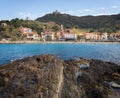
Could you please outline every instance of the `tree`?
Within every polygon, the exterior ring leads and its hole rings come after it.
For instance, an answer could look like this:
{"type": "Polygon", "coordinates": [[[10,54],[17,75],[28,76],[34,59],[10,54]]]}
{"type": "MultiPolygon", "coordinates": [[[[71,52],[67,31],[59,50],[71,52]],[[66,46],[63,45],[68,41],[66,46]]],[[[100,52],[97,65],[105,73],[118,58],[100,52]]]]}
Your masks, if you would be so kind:
{"type": "Polygon", "coordinates": [[[56,32],[60,30],[60,28],[59,27],[55,25],[55,26],[52,27],[52,29],[56,32]]]}

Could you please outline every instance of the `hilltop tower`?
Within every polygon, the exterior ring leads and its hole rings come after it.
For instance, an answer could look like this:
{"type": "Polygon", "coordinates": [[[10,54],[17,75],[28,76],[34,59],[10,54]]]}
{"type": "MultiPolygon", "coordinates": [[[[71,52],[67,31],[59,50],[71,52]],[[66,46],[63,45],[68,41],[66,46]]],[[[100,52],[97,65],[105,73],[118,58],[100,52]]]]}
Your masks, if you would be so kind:
{"type": "Polygon", "coordinates": [[[57,10],[52,13],[54,14],[59,14],[61,13],[57,10]]]}
{"type": "Polygon", "coordinates": [[[26,20],[29,20],[29,17],[26,17],[26,20]]]}
{"type": "Polygon", "coordinates": [[[61,30],[62,34],[64,32],[64,28],[62,24],[61,26],[61,30]]]}

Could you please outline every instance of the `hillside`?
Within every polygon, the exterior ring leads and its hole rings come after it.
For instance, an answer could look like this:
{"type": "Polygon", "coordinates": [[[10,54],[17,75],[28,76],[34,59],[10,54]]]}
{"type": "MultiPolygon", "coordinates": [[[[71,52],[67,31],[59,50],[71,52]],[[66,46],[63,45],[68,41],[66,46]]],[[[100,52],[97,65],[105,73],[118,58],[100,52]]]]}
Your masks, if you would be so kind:
{"type": "Polygon", "coordinates": [[[81,28],[90,28],[95,30],[96,29],[100,31],[103,31],[114,32],[120,29],[120,14],[116,15],[111,15],[95,16],[81,16],[83,17],[72,16],[68,14],[64,14],[58,13],[52,12],[54,13],[47,14],[44,16],[36,19],[37,21],[46,22],[51,22],[51,21],[56,23],[60,25],[62,24],[63,25],[67,28],[74,28],[72,27],[81,28]]]}
{"type": "Polygon", "coordinates": [[[19,29],[22,25],[22,27],[27,27],[32,29],[33,31],[39,33],[37,34],[42,34],[40,33],[46,29],[51,29],[56,30],[56,28],[59,29],[59,25],[55,24],[57,23],[52,22],[44,23],[32,20],[25,20],[17,18],[15,19],[13,19],[9,21],[10,20],[1,20],[0,22],[0,39],[5,38],[11,38],[13,40],[20,40],[21,34],[20,36],[19,29]],[[6,26],[2,26],[1,24],[4,23],[6,24],[6,26]]]}

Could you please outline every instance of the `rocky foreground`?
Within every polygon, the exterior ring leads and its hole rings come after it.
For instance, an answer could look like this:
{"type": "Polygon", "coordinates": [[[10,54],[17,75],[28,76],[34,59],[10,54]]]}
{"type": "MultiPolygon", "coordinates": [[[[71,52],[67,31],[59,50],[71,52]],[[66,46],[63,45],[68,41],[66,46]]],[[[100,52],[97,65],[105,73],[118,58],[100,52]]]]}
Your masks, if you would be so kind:
{"type": "Polygon", "coordinates": [[[0,67],[0,98],[120,98],[120,66],[117,65],[113,63],[103,61],[95,60],[89,60],[81,58],[74,60],[70,60],[64,61],[59,59],[52,55],[39,55],[41,56],[37,56],[26,58],[22,60],[18,60],[4,66],[0,67]]]}

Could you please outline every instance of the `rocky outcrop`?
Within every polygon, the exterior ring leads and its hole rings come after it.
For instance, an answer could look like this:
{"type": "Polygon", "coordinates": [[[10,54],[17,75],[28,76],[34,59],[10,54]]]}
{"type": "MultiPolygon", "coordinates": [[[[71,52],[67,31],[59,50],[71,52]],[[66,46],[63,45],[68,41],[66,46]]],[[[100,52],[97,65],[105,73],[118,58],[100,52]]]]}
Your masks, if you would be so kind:
{"type": "Polygon", "coordinates": [[[63,98],[119,98],[120,96],[120,89],[116,88],[112,88],[110,84],[110,82],[114,81],[116,83],[120,84],[120,66],[117,65],[113,63],[107,62],[96,60],[91,60],[81,59],[79,60],[73,60],[65,61],[64,66],[64,76],[65,78],[64,83],[64,87],[63,98]]]}
{"type": "Polygon", "coordinates": [[[27,58],[20,60],[15,61],[9,64],[1,66],[0,69],[0,98],[120,98],[120,87],[119,89],[120,83],[120,66],[117,65],[113,63],[96,60],[86,60],[88,59],[79,58],[75,60],[68,60],[66,61],[60,60],[56,57],[52,55],[39,55],[41,56],[36,56],[27,58]]]}
{"type": "Polygon", "coordinates": [[[60,88],[62,84],[60,80],[61,78],[62,80],[63,63],[62,61],[57,59],[55,56],[49,55],[40,55],[42,56],[38,56],[27,58],[22,60],[16,61],[10,64],[4,66],[0,68],[0,98],[58,98],[60,92],[60,88]]]}

